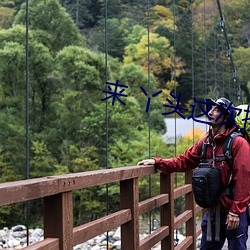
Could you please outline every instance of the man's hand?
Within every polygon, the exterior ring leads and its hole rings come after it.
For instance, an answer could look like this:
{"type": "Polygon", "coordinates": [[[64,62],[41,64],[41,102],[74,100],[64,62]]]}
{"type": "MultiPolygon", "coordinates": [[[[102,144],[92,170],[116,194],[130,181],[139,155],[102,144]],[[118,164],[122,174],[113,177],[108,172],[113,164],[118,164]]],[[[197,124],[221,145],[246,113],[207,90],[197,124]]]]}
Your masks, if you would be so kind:
{"type": "Polygon", "coordinates": [[[153,159],[146,159],[144,160],[143,160],[137,163],[137,165],[155,165],[155,160],[153,159]]]}
{"type": "Polygon", "coordinates": [[[235,215],[231,215],[230,212],[227,216],[226,225],[227,223],[227,228],[228,230],[232,230],[236,229],[239,225],[240,218],[238,217],[240,216],[235,215]]]}

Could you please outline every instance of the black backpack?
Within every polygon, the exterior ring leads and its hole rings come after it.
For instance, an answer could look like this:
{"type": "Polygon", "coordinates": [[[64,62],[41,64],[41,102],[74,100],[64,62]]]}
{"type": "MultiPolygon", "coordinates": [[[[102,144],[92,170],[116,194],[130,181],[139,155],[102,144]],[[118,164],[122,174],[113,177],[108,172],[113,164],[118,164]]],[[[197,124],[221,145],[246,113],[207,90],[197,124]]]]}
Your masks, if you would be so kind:
{"type": "MultiPolygon", "coordinates": [[[[221,170],[213,166],[212,163],[207,163],[205,158],[206,154],[207,144],[203,143],[201,157],[201,161],[197,169],[193,173],[192,179],[192,183],[193,191],[196,203],[200,206],[204,208],[208,208],[215,207],[219,203],[219,199],[223,191],[221,187],[221,170]]],[[[238,136],[242,136],[241,133],[233,132],[227,138],[223,146],[223,151],[224,157],[218,157],[213,161],[221,161],[226,160],[232,171],[233,163],[233,159],[231,151],[232,149],[232,143],[234,139],[238,136]]],[[[227,195],[233,200],[233,185],[231,181],[227,187],[227,195]]]]}

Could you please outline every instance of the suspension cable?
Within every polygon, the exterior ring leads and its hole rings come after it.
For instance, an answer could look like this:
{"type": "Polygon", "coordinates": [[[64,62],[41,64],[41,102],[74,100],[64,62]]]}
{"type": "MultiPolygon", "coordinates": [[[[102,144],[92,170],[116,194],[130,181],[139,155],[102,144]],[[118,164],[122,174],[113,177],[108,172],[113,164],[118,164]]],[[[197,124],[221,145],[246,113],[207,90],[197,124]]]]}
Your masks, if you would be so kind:
{"type": "MultiPolygon", "coordinates": [[[[192,47],[191,51],[192,55],[192,63],[191,61],[192,67],[191,72],[192,88],[192,97],[195,97],[194,79],[194,29],[193,24],[194,26],[193,19],[194,21],[193,5],[193,0],[191,0],[191,27],[192,25],[191,29],[191,33],[192,47]]],[[[194,135],[195,137],[194,130],[194,118],[193,121],[193,145],[194,143],[194,135]]],[[[194,106],[194,102],[193,100],[193,104],[194,106]]]]}
{"type": "MultiPolygon", "coordinates": [[[[148,11],[147,17],[147,21],[148,43],[148,93],[150,97],[150,0],[148,0],[147,3],[147,13],[148,11]]],[[[150,107],[149,105],[148,116],[148,158],[152,157],[151,156],[151,132],[151,128],[150,111],[150,107]]],[[[151,233],[152,221],[152,213],[150,210],[149,215],[149,233],[151,233]]],[[[149,193],[149,197],[151,197],[151,175],[148,176],[149,193]]]]}
{"type": "MultiPolygon", "coordinates": [[[[177,1],[173,0],[173,20],[174,28],[173,37],[174,35],[173,41],[174,53],[173,58],[174,68],[173,72],[174,90],[175,96],[177,96],[176,76],[176,2],[177,1]]],[[[175,115],[175,150],[175,158],[177,154],[177,116],[175,112],[175,115]]],[[[176,239],[175,237],[176,243],[177,245],[179,243],[177,228],[175,232],[176,234],[176,239]]],[[[177,187],[177,173],[175,173],[175,187],[177,187]]]]}
{"type": "Polygon", "coordinates": [[[205,99],[207,95],[207,51],[206,36],[206,0],[204,0],[204,21],[203,19],[204,23],[204,81],[205,95],[205,99]]]}
{"type": "MultiPolygon", "coordinates": [[[[173,23],[174,25],[173,40],[174,51],[173,60],[174,67],[173,72],[174,89],[175,96],[177,96],[176,79],[176,2],[177,1],[173,0],[173,23]]],[[[177,142],[176,140],[177,134],[176,117],[176,112],[175,115],[175,157],[177,153],[177,147],[176,149],[177,142]]]]}
{"type": "Polygon", "coordinates": [[[218,40],[218,46],[219,52],[218,54],[220,58],[219,57],[220,65],[220,69],[219,67],[221,75],[222,87],[222,96],[225,96],[225,71],[224,73],[225,69],[224,60],[222,56],[221,55],[225,45],[224,44],[224,38],[223,40],[219,39],[218,40]]]}
{"type": "MultiPolygon", "coordinates": [[[[228,39],[226,27],[225,23],[225,19],[223,15],[221,6],[220,1],[221,0],[217,0],[217,4],[220,16],[220,27],[222,32],[223,32],[227,47],[227,57],[229,58],[230,62],[230,66],[232,70],[232,76],[234,83],[234,87],[236,87],[237,81],[238,83],[237,89],[236,91],[239,104],[241,101],[241,88],[239,80],[238,82],[237,79],[237,72],[235,67],[232,53],[231,46],[228,39]]],[[[235,88],[234,89],[235,92],[235,88]]]]}
{"type": "MultiPolygon", "coordinates": [[[[26,174],[25,179],[29,179],[29,0],[26,0],[26,45],[25,49],[26,57],[26,174]]],[[[27,245],[29,245],[29,217],[30,203],[28,202],[26,202],[25,210],[26,216],[26,226],[27,234],[26,232],[27,245]]]]}
{"type": "Polygon", "coordinates": [[[214,12],[213,10],[214,14],[213,12],[214,18],[214,89],[216,96],[217,94],[217,60],[216,62],[217,58],[217,35],[215,21],[216,21],[215,8],[215,0],[213,2],[214,12]]]}
{"type": "MultiPolygon", "coordinates": [[[[105,43],[105,75],[106,83],[108,80],[108,39],[108,25],[107,21],[108,17],[108,0],[105,0],[105,21],[104,25],[105,33],[105,39],[104,37],[105,43]]],[[[108,104],[108,85],[106,85],[107,90],[106,95],[106,169],[110,168],[109,167],[108,157],[109,155],[108,149],[109,145],[108,137],[109,137],[108,129],[109,127],[108,113],[109,115],[108,104]]],[[[106,185],[106,215],[108,215],[109,211],[109,187],[107,183],[106,185]]],[[[107,244],[106,246],[108,250],[108,231],[107,233],[107,244]]]]}

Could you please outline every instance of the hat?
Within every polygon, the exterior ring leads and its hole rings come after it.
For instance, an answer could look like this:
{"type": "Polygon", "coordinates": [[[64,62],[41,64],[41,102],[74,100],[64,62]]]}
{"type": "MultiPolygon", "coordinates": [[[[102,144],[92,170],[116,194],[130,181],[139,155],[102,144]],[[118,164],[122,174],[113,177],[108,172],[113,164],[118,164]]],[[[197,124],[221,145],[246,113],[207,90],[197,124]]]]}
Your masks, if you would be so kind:
{"type": "Polygon", "coordinates": [[[206,103],[208,104],[207,106],[207,110],[211,108],[211,104],[210,106],[209,103],[215,105],[219,106],[220,107],[225,111],[227,110],[227,112],[227,113],[231,115],[233,112],[233,117],[237,116],[236,115],[236,113],[234,109],[227,109],[229,110],[226,109],[230,106],[232,108],[234,108],[235,107],[233,103],[226,98],[222,97],[221,98],[215,99],[210,98],[206,99],[206,103]]]}

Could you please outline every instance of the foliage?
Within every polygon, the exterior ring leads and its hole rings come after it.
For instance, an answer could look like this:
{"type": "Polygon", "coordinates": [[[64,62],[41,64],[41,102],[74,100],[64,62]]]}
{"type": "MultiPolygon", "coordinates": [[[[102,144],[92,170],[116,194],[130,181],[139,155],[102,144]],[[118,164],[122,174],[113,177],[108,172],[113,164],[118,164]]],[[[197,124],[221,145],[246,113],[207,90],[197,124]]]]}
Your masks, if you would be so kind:
{"type": "MultiPolygon", "coordinates": [[[[245,91],[245,92],[249,94],[250,90],[250,74],[249,69],[250,65],[249,64],[250,48],[248,48],[240,47],[235,50],[235,62],[236,66],[239,70],[238,69],[238,73],[241,77],[241,81],[246,83],[245,87],[244,85],[243,87],[245,91]],[[246,88],[247,86],[247,90],[246,88]]],[[[249,103],[250,99],[249,98],[246,100],[244,100],[244,102],[249,103]]]]}
{"type": "MultiPolygon", "coordinates": [[[[191,131],[189,135],[179,139],[175,149],[174,145],[168,146],[162,142],[162,135],[165,131],[164,114],[163,106],[170,93],[182,94],[181,105],[185,107],[192,102],[193,95],[201,101],[207,96],[232,95],[232,81],[230,87],[227,82],[231,75],[230,66],[227,59],[224,38],[219,29],[219,14],[213,0],[206,1],[206,8],[204,13],[204,1],[198,0],[194,1],[180,0],[173,5],[173,1],[156,0],[147,5],[144,1],[123,0],[119,1],[89,0],[84,1],[54,0],[29,1],[29,61],[29,72],[26,76],[26,8],[24,0],[5,0],[0,2],[0,163],[1,167],[0,178],[1,182],[24,179],[26,160],[26,80],[29,84],[29,95],[30,177],[38,177],[134,165],[140,160],[154,156],[168,158],[182,153],[203,135],[201,131],[191,131]],[[128,97],[120,97],[126,105],[122,105],[118,100],[112,106],[112,98],[102,101],[107,95],[103,91],[109,89],[105,82],[117,82],[128,87],[124,92],[128,97]],[[160,95],[152,96],[160,90],[164,90],[160,95]],[[149,112],[145,110],[150,99],[149,112]],[[148,94],[142,93],[141,86],[148,94]]],[[[250,6],[248,1],[221,0],[229,35],[229,40],[232,45],[238,74],[241,79],[243,94],[248,102],[250,88],[248,68],[249,40],[249,16],[250,6]]],[[[74,224],[78,225],[85,221],[95,219],[106,212],[106,185],[85,190],[74,191],[74,224]]],[[[24,220],[24,204],[0,207],[1,225],[12,225],[24,220]]],[[[152,196],[159,193],[159,176],[155,175],[150,178],[140,178],[140,200],[147,199],[151,190],[152,196]]],[[[119,208],[119,187],[117,183],[109,184],[109,208],[112,212],[119,208]]],[[[32,201],[30,221],[33,226],[36,222],[41,225],[42,201],[32,201]]],[[[176,177],[176,186],[181,185],[183,180],[183,174],[176,177]]]]}
{"type": "Polygon", "coordinates": [[[173,12],[168,8],[161,5],[155,5],[157,6],[153,6],[150,14],[150,18],[152,25],[151,24],[151,28],[154,32],[157,27],[161,26],[165,27],[165,28],[173,30],[174,29],[173,16],[173,12]]]}
{"type": "MultiPolygon", "coordinates": [[[[147,123],[150,115],[150,119],[151,127],[154,128],[157,132],[163,133],[165,129],[165,126],[162,115],[161,116],[163,110],[162,107],[162,94],[156,96],[150,99],[150,106],[149,113],[146,112],[147,105],[148,99],[142,91],[140,87],[142,87],[150,96],[158,92],[159,90],[156,85],[156,79],[152,74],[148,75],[142,71],[144,70],[140,66],[133,63],[129,63],[122,66],[120,70],[120,74],[119,77],[120,81],[124,83],[125,85],[129,86],[128,91],[128,95],[134,96],[138,103],[142,116],[143,122],[147,123]]],[[[140,124],[138,128],[143,127],[140,124]]]]}
{"type": "MultiPolygon", "coordinates": [[[[29,28],[32,30],[36,31],[36,37],[45,45],[54,51],[58,51],[66,46],[73,45],[83,45],[83,39],[80,35],[79,32],[71,18],[64,8],[59,4],[58,0],[42,0],[38,2],[34,0],[30,0],[29,3],[29,21],[30,19],[29,28]]],[[[19,24],[26,25],[26,7],[24,3],[15,18],[14,24],[19,24]]]]}
{"type": "Polygon", "coordinates": [[[177,155],[183,154],[185,150],[190,147],[196,142],[204,137],[205,133],[206,132],[199,128],[195,128],[197,129],[191,129],[189,133],[187,134],[182,138],[180,138],[177,144],[178,144],[177,151],[177,155]]]}
{"type": "Polygon", "coordinates": [[[106,24],[104,19],[100,20],[98,24],[88,33],[87,37],[88,47],[93,51],[97,51],[104,52],[108,49],[107,53],[111,56],[120,60],[122,60],[124,53],[124,48],[129,44],[129,40],[127,38],[130,34],[134,26],[132,20],[126,17],[121,19],[115,18],[111,18],[107,19],[106,24]],[[106,42],[108,44],[108,48],[103,40],[105,29],[107,29],[107,33],[106,42]]]}
{"type": "Polygon", "coordinates": [[[83,1],[67,0],[60,0],[61,4],[65,7],[70,14],[76,25],[78,27],[81,29],[87,28],[95,26],[100,18],[101,10],[100,11],[101,5],[98,0],[87,0],[83,1]]]}
{"type": "Polygon", "coordinates": [[[53,169],[56,163],[51,154],[48,150],[44,142],[33,141],[32,144],[31,150],[32,150],[34,155],[30,163],[31,167],[30,168],[30,173],[31,173],[30,177],[41,177],[51,175],[55,174],[54,173],[53,169]]]}
{"type": "MultiPolygon", "coordinates": [[[[157,85],[161,88],[166,89],[166,83],[168,78],[172,80],[172,76],[174,73],[173,48],[170,43],[165,37],[161,37],[155,33],[151,33],[149,36],[147,35],[142,36],[138,44],[131,44],[125,47],[125,51],[124,64],[133,62],[138,64],[142,66],[145,72],[147,72],[150,66],[150,72],[155,75],[158,84],[157,85]],[[148,48],[148,41],[150,44],[150,51],[148,48]],[[147,62],[149,58],[150,62],[147,62]]],[[[175,68],[175,74],[178,76],[183,70],[183,64],[179,58],[177,58],[178,62],[178,67],[175,68]]]]}
{"type": "Polygon", "coordinates": [[[1,7],[0,5],[0,30],[1,28],[6,29],[10,27],[11,27],[12,22],[13,22],[15,10],[13,8],[1,7]]]}

